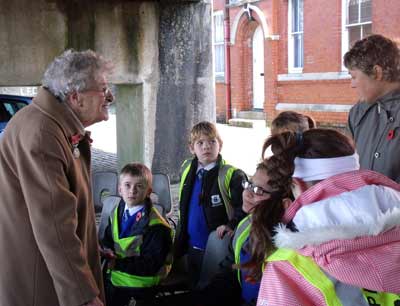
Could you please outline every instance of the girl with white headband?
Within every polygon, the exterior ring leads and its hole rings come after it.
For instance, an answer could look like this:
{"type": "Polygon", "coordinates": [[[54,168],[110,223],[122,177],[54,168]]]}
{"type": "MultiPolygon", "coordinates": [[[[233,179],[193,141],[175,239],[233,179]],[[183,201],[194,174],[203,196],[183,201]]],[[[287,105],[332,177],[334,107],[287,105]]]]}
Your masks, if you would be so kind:
{"type": "Polygon", "coordinates": [[[254,208],[251,232],[252,258],[251,273],[256,279],[263,271],[257,306],[306,305],[400,305],[400,186],[381,174],[367,170],[359,170],[358,158],[352,143],[347,137],[336,131],[327,129],[312,129],[300,134],[288,132],[268,138],[263,147],[263,156],[269,147],[274,155],[266,160],[270,188],[275,191],[269,200],[254,208]],[[289,199],[291,190],[296,198],[293,202],[289,199]]]}

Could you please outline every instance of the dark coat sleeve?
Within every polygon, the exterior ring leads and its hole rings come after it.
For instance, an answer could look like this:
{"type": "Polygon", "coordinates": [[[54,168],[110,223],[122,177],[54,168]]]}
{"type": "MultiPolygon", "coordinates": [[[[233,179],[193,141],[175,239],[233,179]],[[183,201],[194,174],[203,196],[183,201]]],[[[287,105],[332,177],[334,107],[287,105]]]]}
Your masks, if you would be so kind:
{"type": "Polygon", "coordinates": [[[117,259],[114,269],[134,275],[145,276],[151,276],[156,274],[164,264],[167,256],[171,249],[172,241],[170,233],[170,229],[163,225],[154,225],[147,229],[143,237],[143,242],[141,248],[141,252],[140,256],[135,256],[117,259]]]}
{"type": "Polygon", "coordinates": [[[230,182],[231,204],[234,209],[234,216],[232,220],[230,220],[227,224],[233,231],[238,224],[247,214],[242,210],[242,202],[243,204],[242,195],[243,192],[242,181],[248,177],[241,169],[236,169],[233,174],[230,182]]]}

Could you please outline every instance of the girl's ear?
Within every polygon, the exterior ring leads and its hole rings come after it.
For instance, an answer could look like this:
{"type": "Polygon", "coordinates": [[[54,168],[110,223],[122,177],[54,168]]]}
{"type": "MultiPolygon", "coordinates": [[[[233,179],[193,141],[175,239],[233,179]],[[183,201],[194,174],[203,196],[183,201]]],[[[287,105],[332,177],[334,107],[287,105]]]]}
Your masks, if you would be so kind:
{"type": "Polygon", "coordinates": [[[283,206],[285,210],[289,208],[293,201],[289,198],[284,198],[282,201],[283,206]]]}

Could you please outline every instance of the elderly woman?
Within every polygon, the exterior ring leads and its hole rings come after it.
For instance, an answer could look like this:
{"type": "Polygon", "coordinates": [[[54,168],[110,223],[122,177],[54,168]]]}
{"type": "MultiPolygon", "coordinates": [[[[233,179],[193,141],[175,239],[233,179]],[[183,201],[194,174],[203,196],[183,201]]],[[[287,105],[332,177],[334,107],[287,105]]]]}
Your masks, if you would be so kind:
{"type": "Polygon", "coordinates": [[[360,165],[362,169],[374,170],[383,174],[400,183],[400,136],[397,128],[400,123],[400,73],[400,51],[395,42],[380,35],[372,35],[357,42],[344,56],[344,64],[349,70],[351,77],[351,86],[357,90],[360,101],[351,109],[348,122],[350,130],[355,141],[357,150],[360,156],[360,165]]]}
{"type": "Polygon", "coordinates": [[[10,122],[0,143],[0,182],[2,193],[0,200],[0,257],[3,261],[0,276],[0,296],[2,305],[86,305],[99,306],[103,305],[104,296],[100,265],[93,203],[90,182],[90,139],[84,129],[91,124],[108,119],[108,108],[113,98],[107,86],[107,76],[111,71],[110,63],[92,51],[77,52],[66,51],[49,65],[45,73],[42,86],[32,104],[19,111],[10,122]]]}

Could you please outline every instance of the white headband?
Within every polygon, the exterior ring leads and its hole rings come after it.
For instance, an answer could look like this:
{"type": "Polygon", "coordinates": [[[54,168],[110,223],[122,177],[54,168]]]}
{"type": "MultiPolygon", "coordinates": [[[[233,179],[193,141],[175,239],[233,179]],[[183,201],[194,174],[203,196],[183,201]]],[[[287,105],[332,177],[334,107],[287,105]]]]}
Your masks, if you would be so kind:
{"type": "Polygon", "coordinates": [[[292,177],[298,178],[306,182],[318,180],[322,180],[332,176],[346,172],[357,170],[360,168],[359,161],[359,157],[357,153],[347,156],[342,157],[330,158],[316,158],[318,159],[302,158],[296,157],[294,161],[295,165],[295,169],[292,177]]]}

